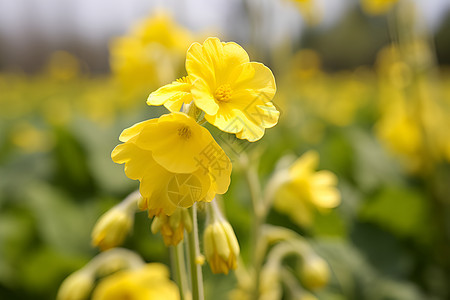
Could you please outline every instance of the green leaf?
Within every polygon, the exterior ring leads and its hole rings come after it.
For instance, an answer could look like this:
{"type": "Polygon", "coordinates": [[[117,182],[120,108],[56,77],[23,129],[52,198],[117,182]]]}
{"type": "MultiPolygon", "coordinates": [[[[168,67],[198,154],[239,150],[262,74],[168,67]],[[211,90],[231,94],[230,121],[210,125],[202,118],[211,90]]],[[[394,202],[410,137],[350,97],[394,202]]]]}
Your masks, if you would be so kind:
{"type": "Polygon", "coordinates": [[[381,227],[403,237],[414,237],[421,234],[423,238],[426,238],[423,233],[428,232],[427,224],[429,212],[429,204],[423,194],[418,190],[406,187],[398,186],[388,186],[384,188],[371,199],[362,206],[360,213],[361,220],[376,223],[381,227]]]}

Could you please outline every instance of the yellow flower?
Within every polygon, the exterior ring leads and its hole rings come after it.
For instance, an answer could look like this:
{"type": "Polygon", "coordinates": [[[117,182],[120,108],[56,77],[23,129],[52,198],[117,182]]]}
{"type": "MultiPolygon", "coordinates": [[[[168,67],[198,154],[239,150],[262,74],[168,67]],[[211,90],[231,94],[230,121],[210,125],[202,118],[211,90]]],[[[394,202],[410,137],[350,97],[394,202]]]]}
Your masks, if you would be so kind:
{"type": "Polygon", "coordinates": [[[197,124],[195,120],[183,113],[173,113],[139,123],[123,131],[119,139],[124,143],[117,146],[112,153],[112,159],[117,163],[125,163],[125,173],[129,178],[140,181],[140,192],[142,197],[138,205],[142,209],[148,209],[150,216],[162,213],[170,216],[177,207],[188,208],[198,201],[211,201],[217,193],[222,194],[226,192],[230,182],[231,162],[224,152],[205,128],[197,124]]]}
{"type": "Polygon", "coordinates": [[[230,269],[236,269],[237,265],[237,258],[239,255],[240,250],[238,242],[232,227],[224,218],[221,214],[215,202],[211,202],[210,208],[208,216],[210,220],[204,232],[204,248],[206,259],[211,269],[214,274],[221,273],[228,274],[230,269]]]}
{"type": "Polygon", "coordinates": [[[160,231],[163,237],[166,246],[172,245],[174,246],[178,244],[183,238],[185,228],[187,232],[191,232],[192,228],[192,221],[187,209],[183,208],[179,208],[170,216],[163,215],[155,216],[151,226],[151,230],[153,234],[154,234],[160,231]]]}
{"type": "Polygon", "coordinates": [[[290,179],[285,184],[281,186],[275,198],[274,207],[281,212],[288,214],[293,220],[300,225],[307,226],[311,224],[313,216],[312,210],[313,206],[322,212],[326,212],[330,209],[336,207],[340,202],[340,194],[336,187],[337,182],[337,178],[335,174],[327,170],[315,171],[319,161],[319,156],[317,152],[313,151],[309,151],[298,158],[289,171],[290,179]]]}
{"type": "Polygon", "coordinates": [[[167,267],[161,264],[155,263],[151,263],[138,270],[132,271],[120,271],[102,280],[93,292],[92,300],[121,300],[125,299],[132,300],[140,300],[156,299],[179,300],[179,290],[175,283],[169,280],[169,273],[167,267]]]}
{"type": "Polygon", "coordinates": [[[151,88],[167,82],[182,70],[184,56],[186,49],[191,41],[191,35],[187,30],[175,23],[173,19],[167,14],[163,12],[158,13],[138,23],[129,35],[117,38],[113,40],[110,47],[111,57],[110,62],[113,73],[126,90],[134,95],[148,92],[151,88]]]}
{"type": "Polygon", "coordinates": [[[186,69],[191,80],[192,84],[191,92],[196,106],[205,111],[207,121],[222,130],[231,133],[235,133],[238,138],[256,141],[263,136],[265,128],[270,128],[277,125],[279,114],[274,105],[270,102],[274,96],[276,91],[275,79],[270,69],[260,63],[250,61],[247,53],[242,47],[233,42],[223,43],[217,38],[208,38],[203,44],[193,43],[188,50],[186,60],[186,69]]]}
{"type": "Polygon", "coordinates": [[[238,138],[256,141],[264,135],[265,128],[270,128],[276,125],[278,121],[279,113],[271,101],[276,91],[275,79],[270,69],[260,63],[250,61],[247,53],[241,46],[232,42],[225,43],[216,38],[208,38],[203,44],[193,43],[187,51],[186,68],[188,75],[188,80],[183,82],[175,82],[161,88],[150,95],[147,104],[152,105],[159,105],[163,104],[173,112],[179,110],[181,104],[193,100],[196,106],[205,112],[206,120],[223,131],[236,134],[238,138]],[[188,96],[189,90],[192,95],[188,96]]]}

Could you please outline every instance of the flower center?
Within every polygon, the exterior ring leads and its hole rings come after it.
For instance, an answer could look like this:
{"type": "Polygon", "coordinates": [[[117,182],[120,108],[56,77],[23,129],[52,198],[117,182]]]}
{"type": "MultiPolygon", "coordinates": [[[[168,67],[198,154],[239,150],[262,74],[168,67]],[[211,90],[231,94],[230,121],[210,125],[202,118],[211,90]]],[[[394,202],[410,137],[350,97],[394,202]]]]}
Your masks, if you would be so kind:
{"type": "Polygon", "coordinates": [[[188,139],[191,137],[192,133],[191,134],[191,130],[188,126],[184,126],[178,129],[178,134],[181,138],[188,139]]]}
{"type": "Polygon", "coordinates": [[[226,102],[229,101],[230,98],[232,93],[232,90],[229,84],[223,84],[216,89],[215,93],[215,97],[218,101],[222,102],[226,102]]]}
{"type": "Polygon", "coordinates": [[[175,80],[178,82],[181,83],[189,83],[189,79],[188,76],[184,76],[175,80]]]}

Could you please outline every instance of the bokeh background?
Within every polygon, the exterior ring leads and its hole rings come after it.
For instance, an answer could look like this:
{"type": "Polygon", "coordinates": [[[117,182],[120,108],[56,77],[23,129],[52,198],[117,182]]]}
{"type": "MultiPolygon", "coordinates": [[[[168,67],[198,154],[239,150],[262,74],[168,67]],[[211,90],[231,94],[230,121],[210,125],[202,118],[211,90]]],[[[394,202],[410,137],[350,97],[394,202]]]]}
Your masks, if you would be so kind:
{"type": "MultiPolygon", "coordinates": [[[[326,214],[315,212],[314,220],[302,223],[273,209],[268,217],[270,223],[287,227],[301,233],[330,264],[332,275],[329,285],[316,293],[319,299],[449,299],[450,292],[450,2],[446,0],[415,1],[349,0],[210,0],[159,1],[129,0],[0,0],[0,299],[53,299],[62,280],[89,261],[99,251],[90,246],[90,232],[98,216],[139,186],[125,177],[122,166],[113,164],[110,155],[123,128],[166,112],[164,108],[146,106],[145,101],[149,93],[183,75],[184,54],[192,41],[202,42],[207,36],[217,36],[226,41],[236,41],[249,52],[251,60],[263,62],[273,70],[279,88],[274,102],[281,112],[280,122],[257,143],[246,146],[246,152],[260,156],[260,175],[263,182],[269,177],[279,159],[314,149],[320,153],[320,169],[329,169],[338,175],[342,201],[339,207],[326,214]]],[[[229,192],[224,197],[227,214],[241,244],[243,260],[248,259],[250,201],[248,189],[241,173],[235,170],[229,192]]],[[[170,262],[160,236],[150,234],[150,222],[145,213],[138,213],[133,233],[124,246],[136,250],[148,261],[170,262]]],[[[235,283],[235,276],[213,275],[205,267],[206,294],[223,300],[235,283]]]]}

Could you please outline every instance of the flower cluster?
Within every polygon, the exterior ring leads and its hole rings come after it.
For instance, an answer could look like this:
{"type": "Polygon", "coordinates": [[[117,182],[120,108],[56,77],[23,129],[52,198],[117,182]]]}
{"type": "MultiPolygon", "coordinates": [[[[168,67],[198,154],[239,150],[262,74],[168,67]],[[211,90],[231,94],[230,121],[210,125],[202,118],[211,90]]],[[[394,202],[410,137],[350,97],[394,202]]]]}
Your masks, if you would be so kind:
{"type": "MultiPolygon", "coordinates": [[[[261,139],[266,129],[274,126],[278,121],[279,113],[271,101],[274,96],[276,89],[274,77],[270,69],[260,63],[251,62],[245,50],[234,42],[224,43],[217,38],[208,38],[203,44],[193,43],[187,51],[186,68],[188,75],[158,89],[148,97],[147,105],[163,105],[171,112],[156,119],[152,119],[138,123],[122,132],[119,139],[123,143],[115,147],[111,155],[114,162],[125,165],[125,173],[129,178],[140,181],[140,199],[136,202],[139,209],[148,211],[149,217],[155,217],[151,228],[153,233],[161,232],[167,246],[176,246],[183,238],[185,228],[189,233],[195,227],[196,217],[191,218],[186,209],[191,207],[197,202],[211,202],[217,194],[223,194],[228,190],[232,166],[229,158],[207,129],[201,126],[206,121],[223,131],[252,142],[261,139]]],[[[206,258],[213,272],[227,274],[230,269],[236,269],[239,252],[239,244],[231,226],[221,214],[214,201],[208,213],[210,222],[205,230],[204,239],[206,258]]],[[[115,234],[114,243],[123,240],[124,233],[119,237],[115,234]]]]}
{"type": "Polygon", "coordinates": [[[209,202],[218,194],[225,194],[230,183],[231,161],[206,128],[198,124],[202,116],[210,123],[223,131],[236,134],[238,138],[256,141],[263,136],[265,128],[273,127],[278,121],[279,113],[271,101],[276,90],[274,77],[270,69],[260,63],[252,62],[243,48],[233,42],[223,43],[217,38],[208,38],[203,44],[195,43],[191,45],[187,52],[186,62],[187,76],[161,88],[150,94],[147,103],[151,105],[165,105],[171,112],[156,119],[144,121],[124,130],[119,139],[124,143],[117,146],[112,153],[112,158],[116,163],[125,164],[125,173],[129,178],[140,181],[140,192],[142,197],[138,204],[141,210],[148,210],[149,216],[160,215],[172,215],[177,208],[189,208],[196,202],[209,202]]]}
{"type": "Polygon", "coordinates": [[[156,87],[162,83],[167,81],[182,68],[183,57],[187,46],[192,42],[191,32],[176,23],[168,13],[161,11],[155,14],[150,16],[134,26],[128,35],[113,39],[110,46],[110,51],[111,55],[110,62],[111,67],[114,77],[127,94],[134,97],[126,97],[128,101],[138,96],[145,95],[152,87],[156,87]]]}
{"type": "Polygon", "coordinates": [[[432,82],[433,77],[432,68],[432,52],[428,45],[422,41],[417,40],[398,46],[388,46],[381,50],[377,59],[377,72],[379,76],[380,88],[380,117],[374,128],[377,136],[391,153],[397,157],[408,172],[415,174],[428,174],[433,171],[438,163],[444,161],[450,161],[450,157],[448,151],[450,143],[450,135],[448,130],[450,110],[445,100],[437,95],[432,82]]]}
{"type": "Polygon", "coordinates": [[[139,203],[139,209],[148,211],[150,217],[161,214],[170,215],[179,207],[189,208],[196,202],[203,201],[210,202],[217,193],[222,194],[226,192],[230,183],[231,163],[225,153],[215,141],[208,130],[196,123],[194,119],[186,114],[178,112],[164,115],[157,119],[148,120],[137,124],[123,131],[119,139],[124,143],[117,146],[112,153],[112,159],[118,163],[125,163],[125,172],[128,177],[140,181],[140,192],[142,197],[139,203]]]}

